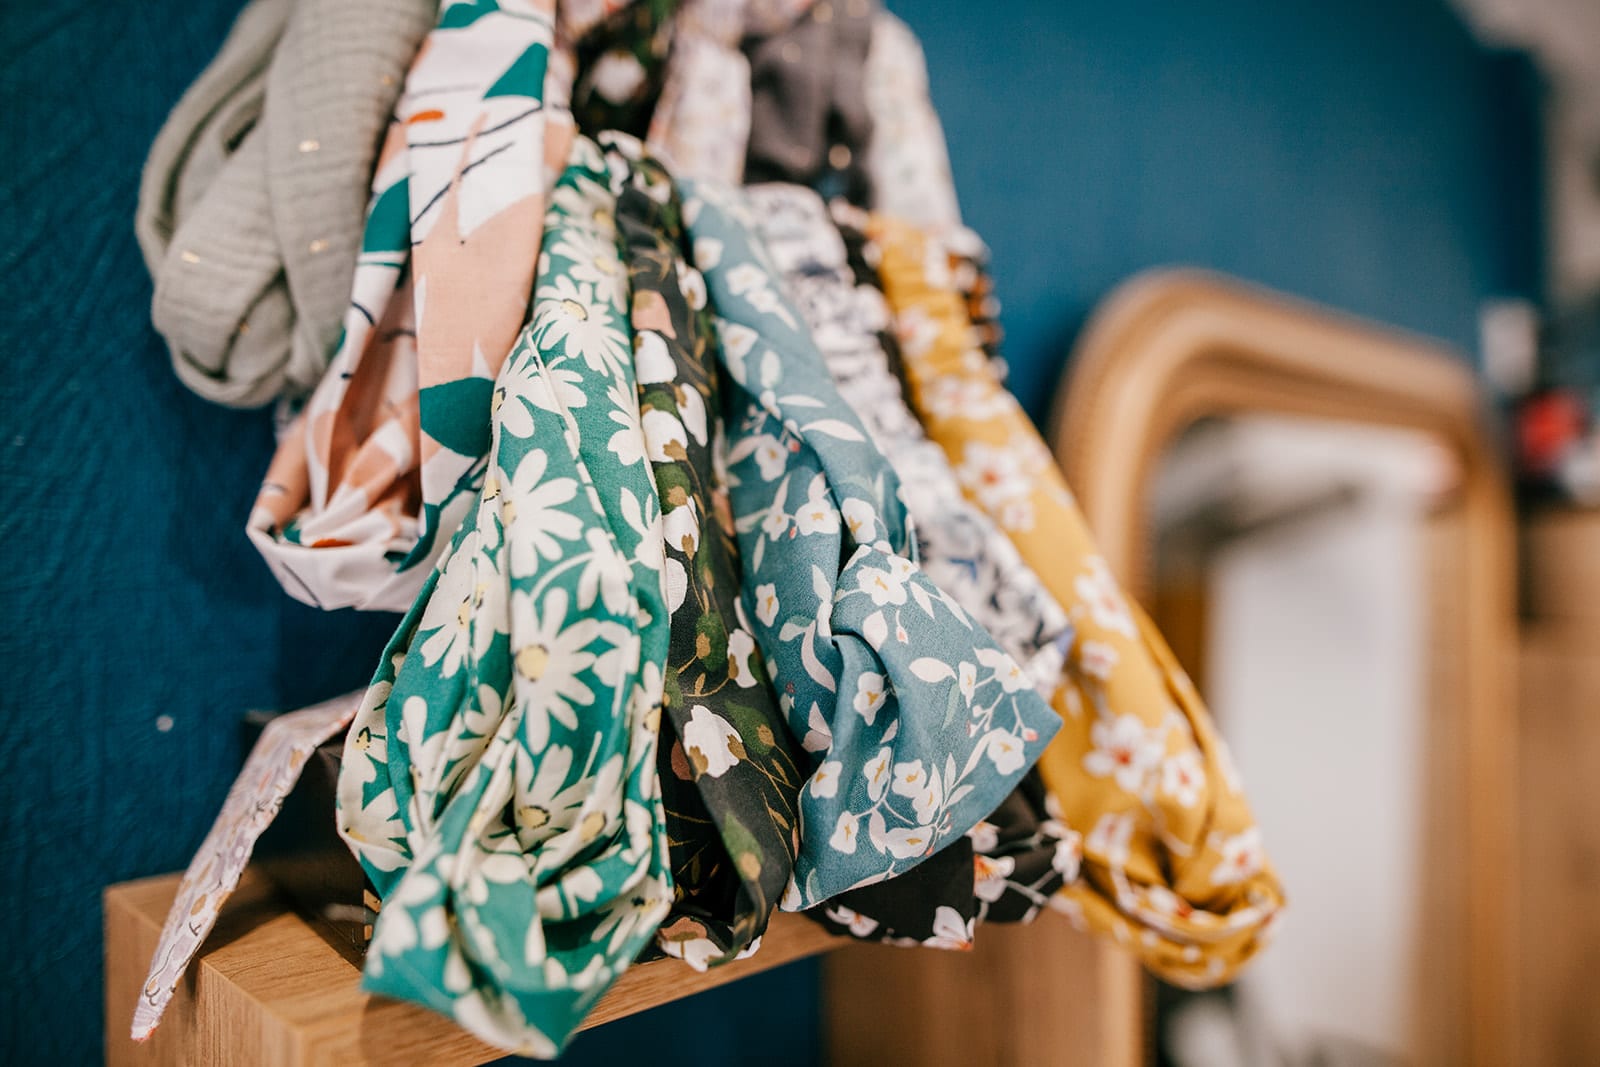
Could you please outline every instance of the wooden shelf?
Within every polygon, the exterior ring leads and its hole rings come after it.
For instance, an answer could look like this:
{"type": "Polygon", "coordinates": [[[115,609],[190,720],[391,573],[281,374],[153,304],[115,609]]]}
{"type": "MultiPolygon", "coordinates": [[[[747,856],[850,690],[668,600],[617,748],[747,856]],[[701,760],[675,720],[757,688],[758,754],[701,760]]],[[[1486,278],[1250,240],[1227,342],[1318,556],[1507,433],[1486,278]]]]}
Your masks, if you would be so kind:
{"type": "MultiPolygon", "coordinates": [[[[141,1046],[128,1037],[132,1011],[180,878],[177,874],[111,886],[104,893],[106,1061],[112,1067],[140,1065],[267,1065],[278,1067],[429,1064],[433,1067],[468,1067],[501,1058],[505,1053],[479,1042],[441,1016],[412,1005],[371,996],[359,990],[359,967],[290,910],[265,877],[248,870],[150,1040],[141,1046]]],[[[774,916],[758,954],[702,974],[671,960],[639,965],[623,976],[585,1021],[586,1029],[834,948],[842,941],[800,916],[779,913],[774,916]]]]}

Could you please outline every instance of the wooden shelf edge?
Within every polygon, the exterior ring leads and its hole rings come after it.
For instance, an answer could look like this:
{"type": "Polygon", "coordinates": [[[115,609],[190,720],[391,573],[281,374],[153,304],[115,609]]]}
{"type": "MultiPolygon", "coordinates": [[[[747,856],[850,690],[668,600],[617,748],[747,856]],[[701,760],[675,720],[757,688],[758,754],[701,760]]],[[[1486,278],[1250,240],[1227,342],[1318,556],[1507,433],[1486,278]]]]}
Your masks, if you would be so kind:
{"type": "MultiPolygon", "coordinates": [[[[444,1067],[478,1065],[505,1055],[457,1028],[450,1020],[416,1006],[374,997],[359,991],[359,968],[290,910],[262,874],[248,870],[167,1010],[166,1018],[148,1043],[136,1044],[128,1036],[132,1010],[181,876],[174,874],[114,885],[104,890],[106,1062],[111,1065],[232,1063],[376,1065],[426,1062],[444,1067]]],[[[775,913],[757,955],[702,973],[670,959],[631,968],[596,1006],[582,1028],[598,1026],[837,947],[846,942],[798,915],[775,913]]]]}

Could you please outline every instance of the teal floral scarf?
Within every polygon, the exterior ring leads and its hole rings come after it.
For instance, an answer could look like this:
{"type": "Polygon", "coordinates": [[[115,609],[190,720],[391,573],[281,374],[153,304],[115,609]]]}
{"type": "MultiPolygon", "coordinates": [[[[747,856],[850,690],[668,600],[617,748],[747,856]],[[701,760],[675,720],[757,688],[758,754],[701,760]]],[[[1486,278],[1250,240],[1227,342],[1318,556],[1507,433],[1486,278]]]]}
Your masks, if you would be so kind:
{"type": "Polygon", "coordinates": [[[724,407],[729,434],[729,486],[756,635],[774,672],[791,726],[811,756],[811,773],[801,791],[801,849],[782,907],[807,909],[849,889],[903,873],[964,834],[999,805],[1059,728],[1060,720],[1037,694],[1023,669],[921,572],[896,477],[834,386],[817,348],[786,298],[739,193],[710,183],[681,182],[694,260],[709,290],[729,385],[724,407]]]}

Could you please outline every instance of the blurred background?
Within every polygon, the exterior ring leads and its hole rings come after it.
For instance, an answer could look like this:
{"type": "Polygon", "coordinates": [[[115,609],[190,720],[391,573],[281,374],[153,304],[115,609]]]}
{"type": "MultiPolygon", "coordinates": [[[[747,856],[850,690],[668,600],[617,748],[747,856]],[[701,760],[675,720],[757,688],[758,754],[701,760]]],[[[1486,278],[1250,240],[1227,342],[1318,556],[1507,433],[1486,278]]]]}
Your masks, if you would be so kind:
{"type": "MultiPolygon", "coordinates": [[[[1581,580],[1600,569],[1600,437],[1600,5],[1593,0],[1350,0],[1334,5],[1250,0],[1020,0],[981,6],[957,0],[889,0],[922,39],[966,219],[991,245],[1013,389],[1042,421],[1091,309],[1120,282],[1151,266],[1206,267],[1444,342],[1483,379],[1502,416],[1497,442],[1515,479],[1528,544],[1563,598],[1525,607],[1543,669],[1539,700],[1519,705],[1522,825],[1544,828],[1521,855],[1538,965],[1525,974],[1520,1063],[1600,1063],[1600,928],[1583,907],[1600,889],[1600,815],[1583,784],[1600,780],[1600,626],[1581,580]]],[[[241,533],[271,442],[270,415],[211,407],[180,387],[148,322],[150,287],[131,228],[139,169],[160,121],[219,45],[239,6],[234,0],[0,5],[0,353],[0,541],[5,547],[0,655],[0,941],[11,949],[0,1013],[0,1062],[94,1062],[101,1050],[101,887],[185,866],[240,762],[244,711],[293,708],[365,683],[394,618],[312,612],[285,598],[241,533]]],[[[1240,988],[1202,998],[1160,993],[1152,1054],[1173,1065],[1413,1063],[1428,901],[1416,890],[1430,817],[1425,792],[1429,510],[1450,472],[1427,440],[1240,418],[1198,428],[1173,449],[1150,489],[1163,619],[1230,737],[1295,905],[1293,924],[1240,988]],[[1334,825],[1329,797],[1362,781],[1361,804],[1334,825]],[[1330,937],[1320,917],[1354,914],[1362,937],[1330,937]],[[1284,754],[1315,751],[1314,775],[1284,754]]],[[[824,1061],[816,962],[806,962],[585,1034],[565,1062],[812,1064],[824,1061]]]]}

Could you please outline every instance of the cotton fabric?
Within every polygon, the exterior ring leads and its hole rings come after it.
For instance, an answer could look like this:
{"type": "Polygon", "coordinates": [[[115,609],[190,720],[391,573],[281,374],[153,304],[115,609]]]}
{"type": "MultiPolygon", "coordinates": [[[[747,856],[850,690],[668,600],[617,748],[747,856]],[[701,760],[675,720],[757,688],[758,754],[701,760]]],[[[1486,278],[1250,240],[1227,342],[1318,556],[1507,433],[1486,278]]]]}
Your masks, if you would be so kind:
{"type": "Polygon", "coordinates": [[[974,348],[963,302],[950,281],[948,253],[936,239],[901,221],[875,215],[865,221],[865,234],[877,246],[883,289],[895,316],[914,402],[929,435],[944,448],[968,498],[989,513],[1068,611],[1075,635],[1053,704],[1064,720],[1062,733],[1040,761],[1040,774],[1072,835],[1060,845],[1069,854],[1082,850],[1077,876],[1056,894],[1053,904],[1084,924],[1130,945],[1153,971],[1178,984],[1204,987],[1225,981],[1264,944],[1284,899],[1225,746],[1196,691],[1143,611],[1127,600],[1100,554],[1050,453],[1012,395],[1002,389],[983,355],[974,348]]]}
{"type": "Polygon", "coordinates": [[[151,321],[168,342],[175,372],[188,388],[218,403],[249,408],[311,392],[329,364],[343,324],[362,231],[362,211],[382,135],[408,67],[435,16],[437,0],[255,0],[243,9],[219,53],[173,110],[152,146],[142,179],[134,228],[155,286],[151,321]]]}
{"type": "MultiPolygon", "coordinates": [[[[635,151],[632,163],[619,159],[615,169],[628,175],[615,209],[632,288],[631,313],[640,420],[663,511],[671,633],[658,764],[676,892],[673,909],[656,938],[659,948],[701,970],[753,950],[792,873],[800,831],[797,799],[806,758],[786,724],[740,596],[741,564],[725,476],[714,455],[725,447],[719,416],[724,388],[704,281],[684,260],[681,204],[667,172],[635,151]]],[[[638,147],[614,139],[623,151],[638,147]]]]}
{"type": "Polygon", "coordinates": [[[680,181],[695,264],[706,278],[728,380],[729,487],[745,570],[747,605],[793,730],[813,759],[801,793],[801,846],[784,909],[805,909],[853,888],[902,873],[957,839],[1001,802],[1060,723],[1031,688],[1023,669],[921,572],[897,477],[840,396],[758,240],[754,240],[750,208],[739,192],[710,183],[680,181]]]}
{"type": "Polygon", "coordinates": [[[626,283],[608,213],[610,175],[597,146],[581,137],[551,202],[532,316],[497,379],[489,471],[472,510],[397,635],[349,734],[339,784],[339,827],[384,901],[367,959],[365,988],[431,1006],[499,1047],[546,1057],[556,1055],[599,998],[648,943],[671,904],[672,888],[655,761],[669,640],[661,518],[638,418],[632,353],[627,332],[626,283]]]}

